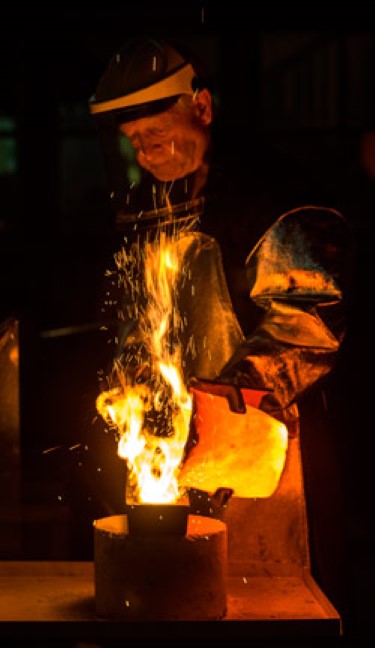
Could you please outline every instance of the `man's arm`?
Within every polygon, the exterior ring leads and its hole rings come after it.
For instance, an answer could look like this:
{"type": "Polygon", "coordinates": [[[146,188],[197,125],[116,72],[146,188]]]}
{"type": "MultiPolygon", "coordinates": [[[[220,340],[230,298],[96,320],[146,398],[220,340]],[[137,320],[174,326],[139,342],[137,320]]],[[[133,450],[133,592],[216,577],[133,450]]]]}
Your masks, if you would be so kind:
{"type": "Polygon", "coordinates": [[[250,296],[265,312],[259,325],[236,351],[222,371],[220,379],[251,388],[271,390],[279,403],[283,408],[295,401],[305,390],[331,371],[346,333],[349,295],[352,276],[353,239],[350,227],[344,217],[333,209],[311,206],[297,209],[283,215],[265,234],[249,256],[246,262],[250,296]]]}

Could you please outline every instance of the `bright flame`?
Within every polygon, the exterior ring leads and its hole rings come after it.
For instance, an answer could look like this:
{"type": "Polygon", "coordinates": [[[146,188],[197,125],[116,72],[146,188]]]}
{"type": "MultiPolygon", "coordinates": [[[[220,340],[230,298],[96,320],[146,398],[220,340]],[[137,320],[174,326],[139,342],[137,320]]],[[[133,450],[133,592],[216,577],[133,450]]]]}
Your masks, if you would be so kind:
{"type": "Polygon", "coordinates": [[[178,340],[180,317],[175,304],[175,294],[177,278],[181,265],[174,237],[169,238],[162,232],[154,242],[146,242],[142,251],[137,250],[138,260],[143,259],[145,271],[144,287],[140,287],[135,273],[134,248],[130,256],[123,249],[116,260],[130,284],[131,292],[139,295],[144,288],[146,300],[144,308],[137,306],[139,333],[142,344],[147,353],[148,361],[147,365],[136,356],[137,371],[118,362],[114,365],[114,372],[120,386],[100,394],[97,400],[97,409],[104,419],[116,427],[119,433],[118,454],[127,461],[129,472],[128,481],[132,488],[134,498],[138,501],[152,503],[166,503],[176,501],[180,496],[177,479],[181,464],[188,435],[192,408],[192,397],[187,391],[183,382],[181,367],[181,350],[178,340]]]}

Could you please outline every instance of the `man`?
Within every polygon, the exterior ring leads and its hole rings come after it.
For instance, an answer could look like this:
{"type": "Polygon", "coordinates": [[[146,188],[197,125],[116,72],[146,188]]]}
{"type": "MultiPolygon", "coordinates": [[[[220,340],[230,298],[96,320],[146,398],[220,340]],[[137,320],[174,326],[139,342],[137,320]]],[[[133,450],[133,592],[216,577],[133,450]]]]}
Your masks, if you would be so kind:
{"type": "MultiPolygon", "coordinates": [[[[139,182],[128,183],[126,168],[110,177],[114,205],[118,223],[133,224],[135,229],[150,228],[161,219],[165,209],[178,222],[184,214],[200,220],[199,230],[215,238],[221,249],[214,252],[219,257],[223,256],[226,284],[241,330],[234,335],[232,356],[219,361],[203,375],[196,365],[191,372],[203,378],[228,378],[252,387],[272,389],[282,407],[287,407],[303,392],[331,369],[344,335],[343,305],[348,278],[348,256],[351,246],[349,229],[343,217],[333,209],[314,206],[313,202],[300,202],[302,196],[311,201],[312,193],[301,187],[301,179],[294,174],[286,192],[286,172],[277,167],[276,185],[271,158],[266,159],[267,168],[265,173],[258,151],[249,151],[247,167],[238,167],[236,158],[232,158],[235,173],[229,171],[231,165],[221,166],[212,135],[213,97],[204,79],[184,55],[168,43],[155,40],[143,40],[131,44],[111,60],[90,103],[90,108],[104,131],[124,135],[133,149],[143,177],[139,182]]],[[[201,321],[198,328],[217,334],[218,322],[210,321],[206,327],[201,321]]],[[[110,150],[119,159],[118,146],[112,142],[110,150]]],[[[111,160],[112,170],[116,161],[111,160]]]]}
{"type": "MultiPolygon", "coordinates": [[[[286,422],[290,430],[299,423],[299,404],[332,371],[345,335],[348,288],[350,284],[351,234],[345,219],[335,209],[320,206],[296,169],[274,160],[268,153],[247,138],[244,153],[232,143],[237,137],[235,124],[231,125],[229,146],[215,134],[215,106],[209,82],[199,66],[180,49],[162,40],[148,39],[132,42],[115,54],[104,73],[90,102],[90,110],[96,119],[109,173],[110,193],[118,225],[127,242],[156,231],[190,227],[189,247],[184,252],[185,271],[178,279],[179,308],[185,322],[180,333],[186,382],[197,376],[214,394],[218,384],[265,390],[260,407],[286,422]]],[[[125,326],[125,347],[136,341],[129,326],[125,326]]],[[[136,311],[128,310],[129,321],[136,321],[136,311]]],[[[184,466],[189,468],[189,455],[184,466]]]]}

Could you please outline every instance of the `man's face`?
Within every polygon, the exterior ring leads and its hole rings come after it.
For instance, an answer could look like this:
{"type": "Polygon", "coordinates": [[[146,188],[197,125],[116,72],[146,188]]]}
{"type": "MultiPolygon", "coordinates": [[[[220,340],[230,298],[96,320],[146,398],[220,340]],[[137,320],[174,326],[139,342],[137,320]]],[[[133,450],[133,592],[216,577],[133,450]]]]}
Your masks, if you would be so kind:
{"type": "Polygon", "coordinates": [[[209,142],[209,125],[212,119],[211,96],[208,90],[203,90],[194,98],[184,95],[171,107],[164,112],[125,123],[120,125],[120,130],[130,141],[135,150],[139,164],[156,178],[161,181],[171,181],[185,176],[195,171],[202,165],[209,142]]]}

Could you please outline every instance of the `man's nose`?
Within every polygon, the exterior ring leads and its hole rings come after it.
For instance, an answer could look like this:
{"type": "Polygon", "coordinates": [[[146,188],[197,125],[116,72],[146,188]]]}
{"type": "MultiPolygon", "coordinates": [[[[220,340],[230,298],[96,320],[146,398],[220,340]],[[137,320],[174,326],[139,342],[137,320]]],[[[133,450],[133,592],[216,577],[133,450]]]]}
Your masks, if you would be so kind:
{"type": "Polygon", "coordinates": [[[139,154],[145,159],[151,161],[154,157],[157,153],[158,154],[161,148],[160,144],[156,143],[148,142],[142,142],[139,150],[139,154]]]}
{"type": "Polygon", "coordinates": [[[140,149],[140,156],[147,161],[152,161],[155,155],[155,147],[150,146],[152,147],[147,147],[140,149]]]}

